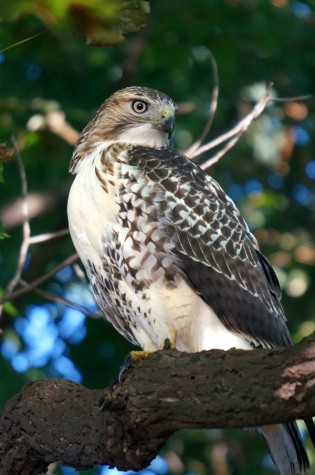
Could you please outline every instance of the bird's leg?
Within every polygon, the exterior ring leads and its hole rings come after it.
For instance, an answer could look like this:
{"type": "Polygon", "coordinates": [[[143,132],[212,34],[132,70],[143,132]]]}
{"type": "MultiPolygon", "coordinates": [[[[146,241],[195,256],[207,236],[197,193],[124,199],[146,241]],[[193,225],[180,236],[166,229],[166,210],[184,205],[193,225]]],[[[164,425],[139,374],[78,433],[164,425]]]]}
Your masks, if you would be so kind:
{"type": "MultiPolygon", "coordinates": [[[[122,375],[123,377],[124,372],[131,368],[132,364],[133,363],[141,359],[145,358],[155,351],[156,350],[142,350],[138,351],[131,351],[127,356],[120,370],[118,379],[120,382],[122,375]]],[[[175,337],[169,338],[168,336],[163,342],[161,346],[160,350],[166,350],[175,349],[175,341],[176,341],[175,337]]]]}
{"type": "MultiPolygon", "coordinates": [[[[146,350],[144,351],[134,351],[130,352],[129,357],[131,358],[131,362],[133,362],[146,357],[155,351],[155,350],[150,351],[146,350]]],[[[160,350],[164,350],[175,349],[175,337],[170,338],[168,337],[164,339],[163,343],[160,348],[160,350]]]]}

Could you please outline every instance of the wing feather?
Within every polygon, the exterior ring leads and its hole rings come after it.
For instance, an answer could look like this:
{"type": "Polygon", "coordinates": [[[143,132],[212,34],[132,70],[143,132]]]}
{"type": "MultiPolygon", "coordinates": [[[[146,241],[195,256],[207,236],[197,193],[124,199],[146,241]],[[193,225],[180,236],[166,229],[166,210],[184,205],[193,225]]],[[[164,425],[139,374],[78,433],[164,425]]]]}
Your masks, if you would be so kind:
{"type": "Polygon", "coordinates": [[[170,149],[158,149],[136,146],[129,150],[131,164],[140,167],[144,172],[146,179],[154,181],[159,189],[157,208],[158,219],[168,232],[174,246],[174,251],[182,271],[191,285],[230,330],[243,334],[253,346],[285,346],[291,343],[280,301],[281,292],[277,278],[269,262],[259,251],[257,242],[231,199],[226,195],[217,182],[207,175],[186,157],[170,149]],[[173,171],[165,174],[165,167],[173,171]]]}

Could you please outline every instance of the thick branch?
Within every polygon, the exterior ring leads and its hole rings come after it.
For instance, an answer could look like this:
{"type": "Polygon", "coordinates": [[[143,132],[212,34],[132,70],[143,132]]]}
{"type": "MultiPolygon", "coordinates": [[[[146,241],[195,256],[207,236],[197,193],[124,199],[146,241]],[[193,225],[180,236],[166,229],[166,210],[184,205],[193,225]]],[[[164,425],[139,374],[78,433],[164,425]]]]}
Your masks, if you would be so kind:
{"type": "Polygon", "coordinates": [[[123,376],[122,381],[112,389],[90,390],[72,382],[60,379],[44,380],[29,384],[20,393],[10,400],[0,416],[0,474],[5,475],[35,475],[44,472],[48,464],[57,460],[80,469],[97,464],[107,464],[116,466],[121,469],[142,469],[156,455],[172,433],[183,428],[205,428],[244,427],[284,422],[297,418],[306,418],[315,414],[315,333],[296,346],[284,349],[245,351],[239,350],[205,352],[193,354],[182,353],[172,350],[164,350],[134,359],[132,366],[123,376]]]}

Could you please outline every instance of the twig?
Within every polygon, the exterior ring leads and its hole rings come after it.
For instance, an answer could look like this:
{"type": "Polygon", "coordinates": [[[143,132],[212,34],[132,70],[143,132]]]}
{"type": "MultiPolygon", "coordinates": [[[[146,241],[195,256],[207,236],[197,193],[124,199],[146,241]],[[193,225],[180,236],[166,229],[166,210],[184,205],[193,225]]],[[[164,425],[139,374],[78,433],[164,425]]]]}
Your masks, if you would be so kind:
{"type": "Polygon", "coordinates": [[[71,145],[75,145],[79,139],[80,133],[76,130],[66,121],[64,112],[60,111],[51,112],[46,115],[46,119],[47,125],[50,131],[60,137],[64,140],[71,145]]]}
{"type": "MultiPolygon", "coordinates": [[[[270,100],[270,93],[273,83],[269,83],[266,87],[265,92],[263,96],[260,100],[254,107],[251,112],[247,115],[233,128],[224,134],[200,147],[194,152],[190,158],[194,159],[198,156],[219,145],[229,139],[237,135],[242,135],[249,127],[255,118],[257,118],[263,111],[270,100]]],[[[206,168],[205,164],[209,161],[202,164],[202,168],[206,168]]]]}
{"type": "Polygon", "coordinates": [[[13,292],[6,292],[4,296],[0,300],[0,304],[2,304],[9,300],[12,301],[22,296],[27,294],[45,282],[59,271],[68,265],[72,264],[74,262],[79,258],[77,253],[70,256],[57,266],[37,279],[32,282],[27,284],[27,287],[24,287],[13,292]]]}
{"type": "Polygon", "coordinates": [[[312,98],[313,97],[312,94],[309,94],[305,95],[299,96],[284,98],[272,98],[272,102],[290,102],[307,100],[312,98]]]}
{"type": "Polygon", "coordinates": [[[0,53],[2,53],[14,47],[18,46],[35,38],[42,35],[48,31],[46,30],[43,31],[38,33],[24,39],[4,48],[1,51],[0,49],[0,53]]]}
{"type": "MultiPolygon", "coordinates": [[[[70,308],[73,308],[78,310],[87,316],[93,317],[93,318],[97,317],[98,318],[104,316],[103,313],[99,312],[91,312],[88,308],[83,305],[78,304],[74,302],[51,293],[51,292],[41,290],[41,289],[36,288],[35,290],[34,288],[34,293],[35,293],[43,298],[54,302],[59,303],[70,308]]],[[[26,286],[27,287],[29,286],[28,285],[25,281],[21,281],[21,284],[26,286]]]]}
{"type": "Polygon", "coordinates": [[[212,69],[213,90],[212,97],[210,104],[209,113],[209,118],[203,131],[201,135],[190,147],[185,153],[189,157],[193,157],[195,152],[197,152],[207,135],[212,125],[215,115],[217,108],[219,93],[219,81],[217,64],[213,55],[210,52],[210,58],[212,69]]]}
{"type": "MultiPolygon", "coordinates": [[[[16,158],[18,165],[21,180],[22,196],[22,207],[21,205],[23,220],[23,236],[22,243],[20,247],[19,256],[16,270],[14,275],[5,290],[4,295],[0,300],[0,317],[3,310],[3,305],[6,301],[11,300],[32,290],[45,281],[58,270],[51,271],[35,281],[26,288],[17,290],[15,293],[14,290],[21,282],[21,278],[30,245],[46,241],[60,237],[68,233],[68,229],[63,230],[51,233],[46,233],[36,236],[31,237],[31,232],[29,216],[29,210],[27,196],[28,192],[27,187],[27,179],[25,170],[21,156],[15,138],[12,136],[12,141],[15,151],[16,158]]],[[[61,267],[61,268],[67,265],[67,259],[61,267]]],[[[69,258],[71,263],[74,259],[69,258]]]]}
{"type": "MultiPolygon", "coordinates": [[[[31,232],[29,220],[29,214],[27,198],[27,180],[24,165],[18,149],[17,143],[14,137],[12,137],[12,141],[15,151],[15,155],[17,162],[19,170],[21,182],[22,194],[22,204],[23,226],[23,236],[22,243],[20,247],[19,256],[17,266],[15,273],[13,277],[7,286],[5,290],[5,295],[11,294],[14,289],[18,284],[21,278],[23,270],[27,256],[28,249],[30,244],[30,240],[31,232]]],[[[0,303],[0,317],[3,310],[3,303],[1,298],[0,303]]]]}
{"type": "MultiPolygon", "coordinates": [[[[69,192],[70,184],[66,183],[53,190],[47,191],[49,190],[33,192],[31,190],[28,194],[27,198],[29,213],[29,217],[30,221],[52,210],[55,210],[57,206],[65,204],[69,192]]],[[[20,197],[0,207],[0,212],[1,220],[4,224],[5,229],[8,230],[12,229],[23,224],[23,217],[21,213],[21,199],[20,197]]]]}
{"type": "Polygon", "coordinates": [[[58,231],[49,233],[45,233],[38,235],[30,237],[30,239],[29,240],[31,245],[34,244],[41,243],[46,241],[55,239],[63,236],[69,234],[69,229],[68,228],[58,231]]]}

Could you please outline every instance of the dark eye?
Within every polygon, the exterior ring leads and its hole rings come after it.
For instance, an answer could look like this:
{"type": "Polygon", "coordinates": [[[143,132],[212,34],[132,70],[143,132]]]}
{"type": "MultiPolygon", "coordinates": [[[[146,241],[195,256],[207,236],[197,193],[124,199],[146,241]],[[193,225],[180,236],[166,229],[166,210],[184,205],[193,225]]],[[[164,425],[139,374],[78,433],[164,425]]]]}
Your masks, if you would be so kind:
{"type": "Polygon", "coordinates": [[[147,110],[148,106],[146,102],[138,100],[136,100],[132,102],[132,107],[133,111],[139,114],[141,114],[145,112],[147,110]]]}

